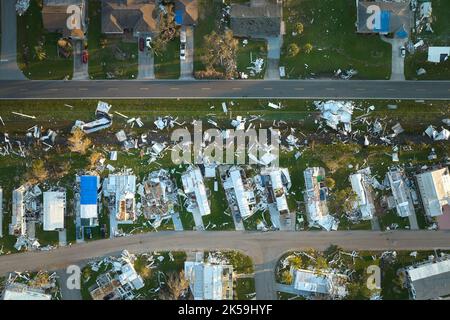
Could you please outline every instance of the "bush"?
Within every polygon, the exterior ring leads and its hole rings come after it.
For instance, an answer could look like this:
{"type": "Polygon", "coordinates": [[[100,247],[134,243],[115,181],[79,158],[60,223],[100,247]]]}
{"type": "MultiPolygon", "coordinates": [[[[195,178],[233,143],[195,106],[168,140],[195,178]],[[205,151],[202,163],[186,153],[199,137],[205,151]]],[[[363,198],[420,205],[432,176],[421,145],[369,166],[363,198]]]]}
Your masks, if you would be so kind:
{"type": "Polygon", "coordinates": [[[289,57],[294,57],[298,55],[300,51],[300,49],[298,45],[294,43],[293,43],[289,45],[288,49],[288,53],[289,57]]]}

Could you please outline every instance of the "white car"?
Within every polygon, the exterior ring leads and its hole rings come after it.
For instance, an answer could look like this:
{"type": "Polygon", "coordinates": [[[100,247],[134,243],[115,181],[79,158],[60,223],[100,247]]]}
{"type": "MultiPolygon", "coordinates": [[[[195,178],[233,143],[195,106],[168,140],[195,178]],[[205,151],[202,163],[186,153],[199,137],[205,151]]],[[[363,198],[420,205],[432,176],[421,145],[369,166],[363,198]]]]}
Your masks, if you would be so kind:
{"type": "Polygon", "coordinates": [[[183,29],[180,33],[180,39],[181,43],[186,43],[187,39],[186,35],[186,31],[184,30],[183,29]]]}
{"type": "Polygon", "coordinates": [[[186,60],[186,45],[185,43],[181,43],[180,48],[180,59],[182,60],[186,60]]]}
{"type": "Polygon", "coordinates": [[[402,59],[403,58],[405,58],[406,54],[406,50],[404,46],[403,45],[400,49],[402,59]]]}
{"type": "Polygon", "coordinates": [[[146,40],[146,45],[147,49],[151,49],[152,48],[151,43],[152,43],[152,39],[151,37],[147,37],[146,40]]]}

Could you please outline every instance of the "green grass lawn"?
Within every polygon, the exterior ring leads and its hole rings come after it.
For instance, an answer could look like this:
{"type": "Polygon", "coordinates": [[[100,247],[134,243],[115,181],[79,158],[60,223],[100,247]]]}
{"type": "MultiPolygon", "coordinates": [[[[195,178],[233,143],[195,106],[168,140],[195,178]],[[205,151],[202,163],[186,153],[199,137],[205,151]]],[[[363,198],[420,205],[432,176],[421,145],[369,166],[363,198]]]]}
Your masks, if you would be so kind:
{"type": "Polygon", "coordinates": [[[234,299],[237,300],[250,300],[254,298],[255,296],[255,282],[254,278],[239,278],[235,280],[235,290],[234,299]]]}
{"type": "Polygon", "coordinates": [[[180,76],[180,39],[181,38],[177,37],[169,42],[167,46],[166,51],[158,55],[155,55],[155,74],[156,78],[161,79],[178,79],[180,76]]]}
{"type": "Polygon", "coordinates": [[[354,0],[323,0],[319,1],[309,0],[292,0],[284,2],[284,19],[286,23],[286,32],[280,65],[286,67],[286,78],[291,79],[317,77],[331,77],[337,69],[346,70],[352,68],[358,71],[357,79],[389,79],[391,69],[391,48],[389,44],[382,42],[378,35],[363,35],[357,34],[355,25],[356,17],[356,8],[354,0]],[[292,43],[296,43],[301,49],[309,42],[313,47],[312,52],[308,54],[302,51],[295,57],[288,57],[287,48],[292,43]],[[295,36],[291,35],[297,22],[304,24],[303,34],[295,36]]]}
{"type": "Polygon", "coordinates": [[[248,40],[248,44],[244,46],[243,39],[239,39],[239,47],[237,55],[237,71],[246,73],[250,79],[262,79],[264,78],[267,60],[267,46],[265,41],[248,40]],[[251,66],[251,60],[255,61],[258,57],[264,59],[264,65],[263,69],[260,73],[250,77],[250,72],[247,68],[251,66]]]}
{"type": "Polygon", "coordinates": [[[88,10],[89,20],[88,38],[89,60],[89,74],[92,79],[107,79],[111,77],[114,79],[133,79],[137,78],[138,72],[138,45],[137,40],[130,39],[129,42],[124,42],[121,36],[108,36],[101,34],[101,1],[95,0],[89,2],[88,10]]]}
{"type": "Polygon", "coordinates": [[[31,0],[29,10],[22,16],[17,18],[17,60],[19,68],[23,71],[24,75],[30,79],[37,80],[59,80],[72,77],[73,69],[73,57],[66,58],[59,57],[57,51],[57,41],[61,38],[60,34],[47,32],[43,28],[41,9],[42,1],[36,0],[31,0]],[[46,58],[40,62],[35,53],[35,48],[39,42],[43,42],[43,48],[46,54],[46,58]]]}
{"type": "MultiPolygon", "coordinates": [[[[449,80],[450,74],[450,60],[438,64],[427,62],[428,52],[428,48],[420,48],[417,52],[412,55],[408,54],[405,63],[405,75],[408,80],[449,80]],[[417,76],[416,71],[420,68],[424,68],[427,72],[425,75],[417,76]]],[[[450,11],[450,2],[446,0],[433,0],[432,3],[434,21],[432,23],[433,34],[424,30],[419,34],[413,34],[412,41],[416,42],[422,38],[427,46],[446,46],[450,45],[450,20],[447,18],[450,11]]]]}

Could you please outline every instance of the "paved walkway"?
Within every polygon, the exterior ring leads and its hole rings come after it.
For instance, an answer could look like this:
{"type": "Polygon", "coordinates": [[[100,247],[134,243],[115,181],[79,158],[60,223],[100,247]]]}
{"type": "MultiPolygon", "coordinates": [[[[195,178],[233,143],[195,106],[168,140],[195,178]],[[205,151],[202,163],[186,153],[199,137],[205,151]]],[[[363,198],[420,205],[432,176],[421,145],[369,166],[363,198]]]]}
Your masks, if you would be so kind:
{"type": "Polygon", "coordinates": [[[22,80],[26,79],[17,64],[17,18],[15,10],[15,0],[1,0],[1,41],[0,77],[0,80],[22,80]]]}
{"type": "Polygon", "coordinates": [[[183,60],[180,59],[180,79],[183,80],[190,80],[194,79],[194,32],[192,27],[186,27],[186,58],[187,59],[183,60]]]}
{"type": "Polygon", "coordinates": [[[346,250],[415,250],[450,249],[450,231],[413,231],[399,230],[387,232],[355,231],[323,232],[318,231],[308,232],[239,232],[235,231],[211,232],[153,232],[124,237],[94,241],[60,248],[51,251],[31,252],[0,256],[0,274],[4,274],[12,270],[17,271],[42,269],[47,270],[56,270],[65,268],[72,264],[81,264],[90,259],[118,254],[125,249],[135,253],[158,251],[230,250],[239,250],[252,258],[255,265],[255,276],[256,296],[257,300],[265,300],[276,299],[275,267],[279,259],[286,251],[313,248],[319,250],[325,250],[331,244],[335,244],[346,250]]]}
{"type": "Polygon", "coordinates": [[[265,79],[268,80],[280,80],[279,69],[279,64],[281,53],[282,38],[281,37],[272,37],[267,39],[267,46],[268,54],[266,70],[265,79]]]}
{"type": "Polygon", "coordinates": [[[82,300],[81,291],[82,290],[73,289],[69,289],[67,285],[67,281],[69,276],[71,276],[71,274],[67,274],[66,269],[60,269],[62,270],[57,270],[56,273],[57,274],[59,279],[58,279],[61,290],[62,301],[63,300],[82,300]]]}
{"type": "Polygon", "coordinates": [[[73,43],[73,60],[74,58],[73,65],[73,75],[72,79],[75,80],[89,80],[88,67],[88,63],[83,63],[82,60],[83,44],[83,40],[74,40],[73,43]]]}
{"type": "Polygon", "coordinates": [[[381,39],[385,42],[390,43],[392,48],[391,69],[391,76],[390,80],[397,81],[405,81],[404,70],[404,59],[401,55],[401,52],[400,48],[404,45],[407,39],[390,39],[385,37],[381,35],[381,39]]]}

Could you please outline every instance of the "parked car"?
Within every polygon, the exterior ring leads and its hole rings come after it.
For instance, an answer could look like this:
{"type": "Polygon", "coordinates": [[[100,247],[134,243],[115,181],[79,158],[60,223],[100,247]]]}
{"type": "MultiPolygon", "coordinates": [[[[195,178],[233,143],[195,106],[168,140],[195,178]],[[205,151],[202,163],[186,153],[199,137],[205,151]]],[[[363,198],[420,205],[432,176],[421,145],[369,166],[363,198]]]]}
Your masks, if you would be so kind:
{"type": "Polygon", "coordinates": [[[139,49],[140,51],[144,51],[145,47],[145,42],[144,38],[139,38],[139,49]]]}
{"type": "Polygon", "coordinates": [[[180,58],[181,60],[185,60],[186,58],[186,45],[185,43],[181,43],[180,48],[180,58]]]}
{"type": "Polygon", "coordinates": [[[146,47],[147,49],[151,49],[152,48],[151,43],[152,43],[152,39],[151,37],[147,37],[146,40],[146,47]]]}
{"type": "Polygon", "coordinates": [[[187,40],[186,35],[186,31],[184,30],[183,29],[180,33],[180,39],[181,43],[186,43],[186,38],[187,40]]]}
{"type": "Polygon", "coordinates": [[[88,62],[89,56],[87,50],[83,50],[81,58],[82,62],[82,63],[86,64],[88,62]]]}
{"type": "Polygon", "coordinates": [[[405,58],[406,54],[406,50],[404,46],[403,45],[400,49],[402,59],[403,58],[405,58]]]}

